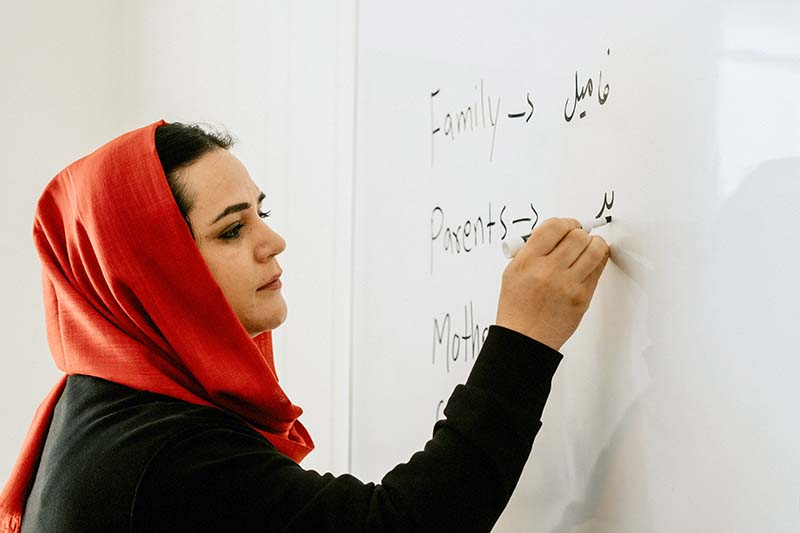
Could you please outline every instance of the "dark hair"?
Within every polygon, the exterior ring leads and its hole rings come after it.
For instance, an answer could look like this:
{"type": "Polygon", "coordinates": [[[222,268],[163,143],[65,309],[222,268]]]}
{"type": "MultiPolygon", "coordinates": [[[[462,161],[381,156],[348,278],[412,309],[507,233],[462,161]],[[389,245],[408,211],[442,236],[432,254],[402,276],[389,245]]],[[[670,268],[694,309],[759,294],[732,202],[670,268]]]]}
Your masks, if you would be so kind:
{"type": "Polygon", "coordinates": [[[198,124],[186,124],[175,122],[157,127],[155,131],[155,147],[174,199],[194,239],[194,233],[188,215],[193,206],[194,198],[190,197],[183,181],[179,179],[180,170],[192,164],[208,153],[218,149],[227,149],[235,143],[235,139],[226,131],[202,126],[198,124]]]}

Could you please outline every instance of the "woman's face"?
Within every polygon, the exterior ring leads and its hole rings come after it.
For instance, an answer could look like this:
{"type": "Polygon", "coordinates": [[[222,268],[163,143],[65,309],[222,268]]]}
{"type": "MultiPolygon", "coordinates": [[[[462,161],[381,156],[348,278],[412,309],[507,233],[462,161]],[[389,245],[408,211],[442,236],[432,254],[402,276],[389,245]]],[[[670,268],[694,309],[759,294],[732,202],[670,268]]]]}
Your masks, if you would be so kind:
{"type": "Polygon", "coordinates": [[[262,221],[261,201],[264,195],[253,182],[243,164],[226,149],[215,149],[178,173],[193,204],[188,214],[199,250],[230,305],[245,328],[251,336],[276,328],[286,319],[287,307],[281,293],[280,275],[282,271],[275,257],[285,249],[285,240],[262,221]]]}

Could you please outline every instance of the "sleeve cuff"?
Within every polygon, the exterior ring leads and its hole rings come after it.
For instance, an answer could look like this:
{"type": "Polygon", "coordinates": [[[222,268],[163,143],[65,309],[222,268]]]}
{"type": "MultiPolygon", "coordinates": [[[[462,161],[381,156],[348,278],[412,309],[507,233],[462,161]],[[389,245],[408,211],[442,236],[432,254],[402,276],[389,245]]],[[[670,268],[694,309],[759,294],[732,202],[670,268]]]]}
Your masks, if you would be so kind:
{"type": "Polygon", "coordinates": [[[485,389],[520,407],[527,406],[542,410],[549,394],[551,381],[563,357],[561,353],[525,335],[501,326],[492,325],[473,368],[465,385],[485,389]]]}

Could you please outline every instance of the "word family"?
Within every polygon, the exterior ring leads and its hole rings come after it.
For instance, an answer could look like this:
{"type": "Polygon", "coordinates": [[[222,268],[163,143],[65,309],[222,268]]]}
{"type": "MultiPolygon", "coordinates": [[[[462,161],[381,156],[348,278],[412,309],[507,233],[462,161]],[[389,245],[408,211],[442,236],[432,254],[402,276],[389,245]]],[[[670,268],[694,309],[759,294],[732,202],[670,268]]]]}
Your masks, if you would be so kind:
{"type": "MultiPolygon", "coordinates": [[[[532,91],[513,94],[511,98],[503,99],[497,94],[490,94],[482,78],[466,96],[463,92],[439,88],[430,91],[430,127],[431,167],[434,167],[441,153],[456,154],[453,147],[460,146],[460,139],[477,138],[488,147],[488,160],[493,162],[499,125],[509,123],[519,126],[518,131],[532,122],[536,107],[532,91]]],[[[574,70],[574,87],[568,88],[571,94],[566,99],[544,102],[544,108],[552,110],[552,115],[547,111],[545,116],[558,117],[560,102],[563,102],[563,117],[566,123],[573,123],[576,113],[579,120],[587,117],[590,106],[595,102],[601,107],[607,103],[611,90],[610,84],[604,81],[603,69],[596,78],[583,75],[578,70],[574,70]]],[[[469,145],[470,155],[475,152],[474,145],[469,145]]],[[[606,56],[611,57],[611,49],[607,47],[606,56]]],[[[573,82],[571,73],[568,79],[573,82]]]]}
{"type": "MultiPolygon", "coordinates": [[[[500,119],[501,97],[494,98],[484,92],[484,82],[482,79],[479,85],[475,86],[477,100],[458,106],[441,116],[438,112],[438,103],[443,96],[440,88],[430,93],[431,133],[431,167],[435,166],[436,138],[441,135],[454,141],[464,135],[475,135],[491,127],[491,138],[489,150],[489,162],[493,159],[496,132],[500,119]]],[[[513,112],[506,113],[505,118],[520,121],[523,125],[531,120],[534,110],[534,105],[530,91],[513,112]]]]}
{"type": "MultiPolygon", "coordinates": [[[[571,122],[574,116],[579,103],[592,97],[594,89],[593,78],[588,78],[586,82],[581,84],[579,82],[578,71],[575,71],[575,76],[574,95],[571,102],[571,111],[570,108],[570,97],[567,98],[564,108],[564,118],[566,122],[571,122]]],[[[602,86],[602,70],[600,70],[598,79],[597,90],[597,97],[599,105],[604,105],[609,97],[610,87],[608,83],[602,86]]],[[[581,119],[585,118],[587,114],[586,108],[586,102],[583,103],[579,118],[581,119]]],[[[610,55],[610,49],[608,49],[606,54],[610,55]]]]}

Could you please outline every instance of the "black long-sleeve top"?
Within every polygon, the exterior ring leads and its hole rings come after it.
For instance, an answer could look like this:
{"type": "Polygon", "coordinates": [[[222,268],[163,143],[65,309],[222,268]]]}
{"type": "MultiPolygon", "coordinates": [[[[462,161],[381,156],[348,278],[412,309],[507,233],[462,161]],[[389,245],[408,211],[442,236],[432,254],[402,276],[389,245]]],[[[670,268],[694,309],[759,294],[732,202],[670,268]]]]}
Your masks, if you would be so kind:
{"type": "Polygon", "coordinates": [[[435,423],[432,439],[407,462],[392,469],[379,484],[363,483],[350,475],[335,476],[308,471],[275,450],[269,442],[238,417],[224,411],[134,389],[94,377],[71,375],[55,410],[35,482],[22,519],[22,532],[241,532],[299,531],[303,532],[420,531],[489,531],[506,505],[527,461],[561,354],[540,343],[503,327],[492,326],[466,383],[456,387],[444,410],[446,419],[435,423]]]}

